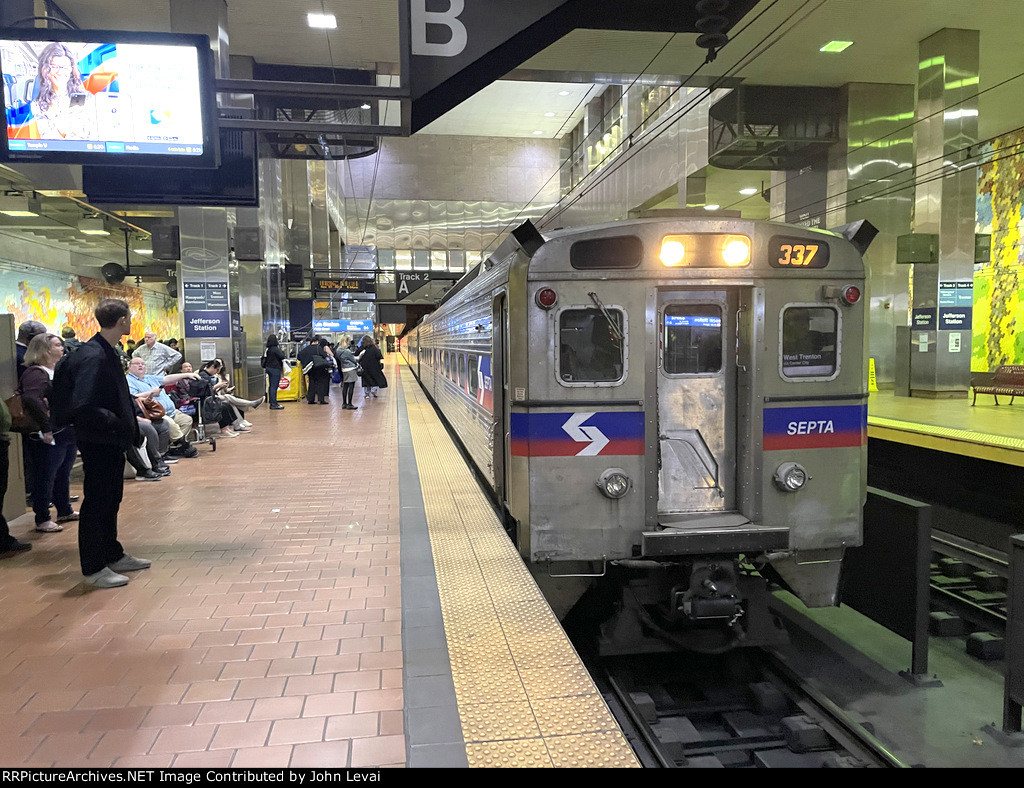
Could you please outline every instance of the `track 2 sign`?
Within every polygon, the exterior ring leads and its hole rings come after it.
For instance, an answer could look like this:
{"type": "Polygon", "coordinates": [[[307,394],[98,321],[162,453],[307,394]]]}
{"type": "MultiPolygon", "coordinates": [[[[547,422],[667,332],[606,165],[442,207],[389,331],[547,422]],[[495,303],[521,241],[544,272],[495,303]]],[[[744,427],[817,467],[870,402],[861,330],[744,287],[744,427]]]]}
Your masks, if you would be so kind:
{"type": "Polygon", "coordinates": [[[396,272],[397,281],[396,300],[402,300],[431,281],[431,276],[429,272],[420,272],[410,273],[396,272]]]}

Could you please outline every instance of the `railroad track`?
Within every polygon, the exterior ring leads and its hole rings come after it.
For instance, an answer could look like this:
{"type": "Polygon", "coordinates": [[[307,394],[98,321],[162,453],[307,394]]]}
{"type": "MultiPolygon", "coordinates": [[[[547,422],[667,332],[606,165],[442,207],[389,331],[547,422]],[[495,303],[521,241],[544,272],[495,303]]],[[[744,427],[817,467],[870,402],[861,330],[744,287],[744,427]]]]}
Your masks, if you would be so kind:
{"type": "Polygon", "coordinates": [[[643,765],[650,768],[724,767],[729,768],[876,768],[905,766],[863,727],[849,719],[827,699],[817,696],[764,650],[747,649],[723,655],[650,655],[601,662],[594,677],[643,765]]]}
{"type": "Polygon", "coordinates": [[[933,530],[932,545],[935,558],[932,564],[930,583],[933,601],[932,608],[946,610],[966,622],[968,628],[975,631],[986,631],[1001,637],[1005,631],[1007,613],[1006,608],[1006,591],[1009,569],[1006,554],[947,533],[933,530]]]}

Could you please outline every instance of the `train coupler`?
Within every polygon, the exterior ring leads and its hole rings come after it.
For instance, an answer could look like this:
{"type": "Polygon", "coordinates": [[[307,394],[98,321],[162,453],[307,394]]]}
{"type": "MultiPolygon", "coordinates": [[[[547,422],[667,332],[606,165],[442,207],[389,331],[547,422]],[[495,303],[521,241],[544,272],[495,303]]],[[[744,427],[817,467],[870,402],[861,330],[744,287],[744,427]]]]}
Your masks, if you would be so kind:
{"type": "Polygon", "coordinates": [[[692,568],[689,587],[676,586],[671,593],[671,607],[675,614],[690,620],[726,619],[731,625],[743,614],[742,599],[738,592],[738,577],[735,564],[730,561],[696,561],[692,568]]]}

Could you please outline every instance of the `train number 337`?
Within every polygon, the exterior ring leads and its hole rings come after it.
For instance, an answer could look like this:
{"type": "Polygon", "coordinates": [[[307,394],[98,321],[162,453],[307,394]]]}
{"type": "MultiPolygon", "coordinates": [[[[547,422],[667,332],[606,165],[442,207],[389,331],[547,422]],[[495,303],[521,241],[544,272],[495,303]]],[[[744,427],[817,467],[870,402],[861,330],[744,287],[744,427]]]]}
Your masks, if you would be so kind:
{"type": "Polygon", "coordinates": [[[779,247],[781,255],[778,260],[779,266],[809,267],[819,248],[818,244],[783,244],[779,247]]]}

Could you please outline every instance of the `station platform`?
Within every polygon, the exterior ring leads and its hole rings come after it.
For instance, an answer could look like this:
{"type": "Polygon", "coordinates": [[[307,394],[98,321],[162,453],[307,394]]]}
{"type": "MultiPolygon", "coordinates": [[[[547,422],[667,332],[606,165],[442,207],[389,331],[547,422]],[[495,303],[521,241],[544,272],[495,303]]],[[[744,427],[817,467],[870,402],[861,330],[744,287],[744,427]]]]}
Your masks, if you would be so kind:
{"type": "Polygon", "coordinates": [[[96,591],[81,584],[75,524],[56,534],[34,533],[31,513],[11,523],[12,534],[33,544],[31,551],[0,561],[0,766],[9,767],[573,767],[638,765],[622,734],[472,476],[398,354],[389,354],[385,367],[392,384],[378,399],[358,400],[356,411],[341,410],[340,391],[332,386],[328,406],[286,403],[283,411],[256,410],[253,430],[174,464],[171,476],[156,482],[126,481],[118,534],[127,551],[154,561],[122,588],[96,591]]]}
{"type": "Polygon", "coordinates": [[[1001,404],[995,405],[992,395],[978,395],[977,404],[971,406],[971,399],[929,399],[895,396],[891,389],[870,394],[868,404],[868,436],[890,441],[1009,465],[1024,466],[1024,397],[1009,405],[1009,397],[1001,397],[1001,404]]]}

